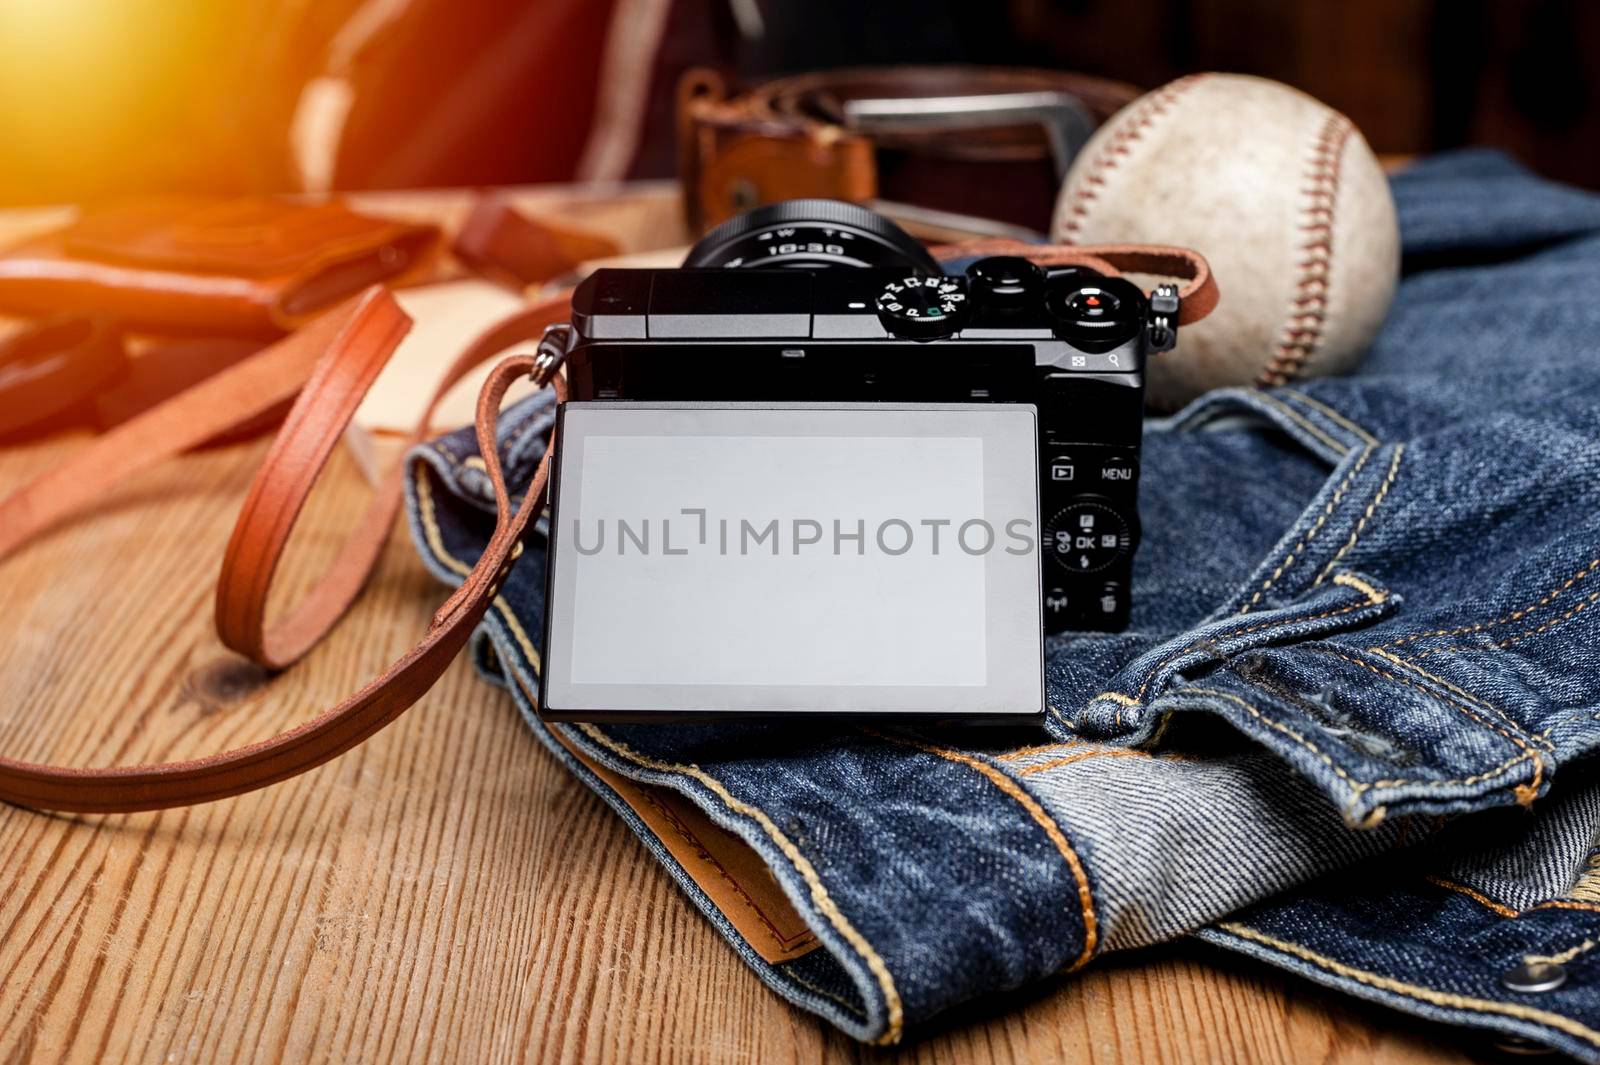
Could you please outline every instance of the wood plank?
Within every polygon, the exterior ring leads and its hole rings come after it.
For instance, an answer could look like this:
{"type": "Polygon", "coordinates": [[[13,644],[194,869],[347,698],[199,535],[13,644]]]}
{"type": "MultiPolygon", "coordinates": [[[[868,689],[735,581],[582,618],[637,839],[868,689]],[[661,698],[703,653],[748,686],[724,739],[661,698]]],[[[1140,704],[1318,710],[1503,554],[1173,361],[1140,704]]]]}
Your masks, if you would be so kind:
{"type": "MultiPolygon", "coordinates": [[[[223,803],[154,815],[56,818],[0,807],[0,1061],[752,1061],[883,1060],[765,990],[617,819],[532,740],[507,698],[458,663],[421,707],[353,753],[289,783],[223,803]]],[[[0,583],[0,744],[20,756],[92,763],[193,755],[286,728],[365,679],[408,645],[441,596],[398,535],[373,587],[333,638],[300,667],[270,681],[219,647],[209,627],[210,590],[233,511],[262,443],[194,455],[130,484],[106,515],[51,535],[6,564],[0,583]]],[[[1459,1061],[1438,1035],[1191,946],[1109,960],[1083,976],[980,1005],[895,1055],[912,1062],[1459,1061]]],[[[303,585],[366,497],[352,462],[340,454],[289,559],[288,582],[303,585]]],[[[0,452],[0,492],[74,445],[67,441],[0,452]]]]}

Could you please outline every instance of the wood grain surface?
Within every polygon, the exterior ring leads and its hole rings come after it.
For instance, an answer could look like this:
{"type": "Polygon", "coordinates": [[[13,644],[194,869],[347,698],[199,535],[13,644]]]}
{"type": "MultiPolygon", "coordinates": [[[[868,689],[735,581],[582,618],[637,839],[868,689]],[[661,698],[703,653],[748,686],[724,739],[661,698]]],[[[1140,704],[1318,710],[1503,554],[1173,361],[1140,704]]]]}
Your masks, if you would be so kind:
{"type": "MultiPolygon", "coordinates": [[[[1457,1035],[1354,1003],[1220,953],[1185,944],[1105,960],[1078,977],[976,1005],[897,1051],[862,1048],[764,988],[617,818],[532,739],[508,699],[458,662],[422,704],[358,750],[286,784],[221,803],[154,815],[51,817],[0,806],[0,1063],[311,1061],[885,1062],[1447,1062],[1465,1060],[1457,1035]]],[[[304,720],[369,678],[412,643],[443,596],[399,532],[371,588],[330,640],[295,669],[271,679],[221,648],[210,627],[212,587],[231,522],[265,442],[193,454],[128,484],[96,519],[64,528],[0,565],[0,748],[11,756],[88,765],[179,758],[259,739],[304,720]]],[[[366,484],[341,449],[290,553],[282,592],[294,595],[336,550],[339,531],[366,502],[366,484]]],[[[0,493],[8,492],[82,441],[63,439],[0,450],[0,493]]]]}
{"type": "MultiPolygon", "coordinates": [[[[532,739],[506,695],[479,681],[462,661],[420,706],[353,753],[293,781],[239,799],[155,815],[50,817],[0,806],[0,1062],[107,1061],[786,1061],[1409,1062],[1460,1060],[1454,1035],[1360,1006],[1209,950],[1185,945],[1103,963],[1077,978],[978,1006],[895,1053],[860,1048],[762,986],[621,823],[532,739]]],[[[210,629],[210,592],[233,513],[263,444],[192,455],[129,484],[104,515],[53,534],[0,567],[0,743],[10,755],[87,764],[183,757],[258,738],[303,720],[406,649],[442,596],[398,532],[375,583],[334,637],[299,667],[270,680],[220,647],[210,629]]],[[[288,562],[291,590],[332,554],[341,523],[353,519],[367,492],[351,461],[340,452],[288,562]]],[[[0,452],[0,493],[75,445],[69,440],[0,452]]]]}

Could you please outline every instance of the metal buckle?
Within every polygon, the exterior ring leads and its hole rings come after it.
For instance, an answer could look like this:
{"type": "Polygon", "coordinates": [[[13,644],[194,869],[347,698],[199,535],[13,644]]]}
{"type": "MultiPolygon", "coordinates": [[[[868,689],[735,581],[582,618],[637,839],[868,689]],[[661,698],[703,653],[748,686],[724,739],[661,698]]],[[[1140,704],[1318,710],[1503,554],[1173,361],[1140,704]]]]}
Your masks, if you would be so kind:
{"type": "Polygon", "coordinates": [[[549,382],[564,361],[572,333],[572,325],[565,323],[557,323],[546,327],[538,343],[533,367],[528,375],[537,386],[542,387],[549,382]]]}
{"type": "Polygon", "coordinates": [[[1093,119],[1079,98],[1061,91],[1026,91],[979,95],[855,99],[844,102],[845,126],[866,134],[880,133],[887,134],[989,128],[1023,125],[1038,125],[1046,135],[1058,181],[1064,179],[1071,163],[1095,129],[1093,119]]]}

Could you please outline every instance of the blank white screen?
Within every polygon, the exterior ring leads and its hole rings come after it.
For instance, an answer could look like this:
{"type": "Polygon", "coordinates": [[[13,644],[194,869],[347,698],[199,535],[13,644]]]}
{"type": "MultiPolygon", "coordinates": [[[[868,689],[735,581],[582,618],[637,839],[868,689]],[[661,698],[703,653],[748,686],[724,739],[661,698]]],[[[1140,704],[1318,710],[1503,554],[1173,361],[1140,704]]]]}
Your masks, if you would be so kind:
{"type": "MultiPolygon", "coordinates": [[[[956,533],[963,522],[984,517],[983,442],[980,438],[591,435],[584,439],[579,514],[563,508],[561,535],[570,547],[575,570],[570,679],[575,684],[853,686],[983,686],[987,681],[985,558],[962,551],[956,533]],[[890,556],[877,546],[878,526],[894,518],[911,525],[910,550],[890,556]],[[741,554],[741,519],[759,530],[778,520],[778,554],[766,541],[741,554]],[[822,542],[795,549],[792,522],[807,518],[822,525],[822,542]],[[846,532],[865,527],[863,554],[848,540],[834,551],[834,521],[846,532]],[[619,536],[618,521],[649,537],[647,552],[619,536]],[[682,514],[684,507],[706,510],[704,544],[699,516],[682,514]],[[684,555],[664,554],[663,532],[684,555]]],[[[904,529],[885,528],[885,541],[895,551],[906,542],[904,529]]]]}

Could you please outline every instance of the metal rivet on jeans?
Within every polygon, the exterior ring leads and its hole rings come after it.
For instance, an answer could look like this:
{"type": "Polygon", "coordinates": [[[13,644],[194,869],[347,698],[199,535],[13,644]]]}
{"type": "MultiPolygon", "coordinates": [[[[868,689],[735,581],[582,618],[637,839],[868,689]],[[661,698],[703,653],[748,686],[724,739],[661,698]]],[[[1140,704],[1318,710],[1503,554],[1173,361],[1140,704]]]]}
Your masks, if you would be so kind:
{"type": "Polygon", "coordinates": [[[1563,966],[1554,962],[1536,961],[1527,961],[1502,975],[1501,980],[1504,986],[1510,990],[1522,993],[1541,993],[1551,991],[1561,987],[1567,980],[1567,971],[1563,966]]]}
{"type": "Polygon", "coordinates": [[[1556,1054],[1555,1049],[1527,1038],[1513,1035],[1507,1035],[1500,1038],[1494,1044],[1497,1049],[1509,1055],[1524,1057],[1541,1057],[1552,1056],[1556,1054]]]}

